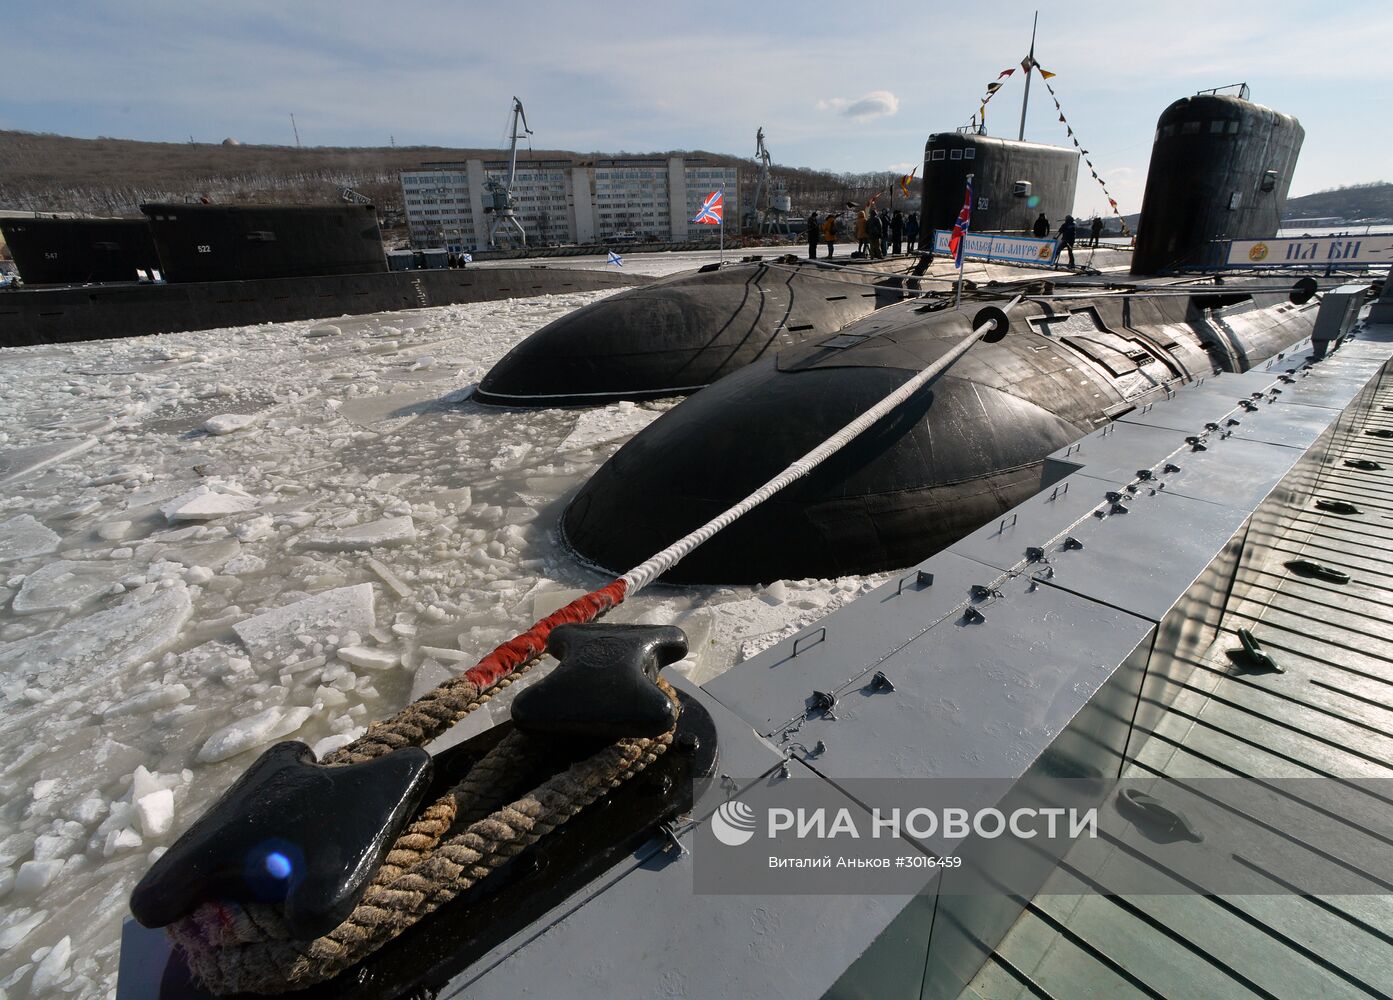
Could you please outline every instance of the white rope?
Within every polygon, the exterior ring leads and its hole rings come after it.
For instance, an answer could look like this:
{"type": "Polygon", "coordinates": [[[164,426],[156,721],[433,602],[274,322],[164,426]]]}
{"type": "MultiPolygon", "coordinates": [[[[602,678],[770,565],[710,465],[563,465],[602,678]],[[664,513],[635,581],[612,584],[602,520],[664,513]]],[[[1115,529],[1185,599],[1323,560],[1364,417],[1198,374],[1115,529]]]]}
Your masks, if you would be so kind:
{"type": "MultiPolygon", "coordinates": [[[[920,388],[947,368],[996,327],[996,320],[988,320],[956,344],[945,354],[796,461],[744,499],[626,573],[620,578],[626,583],[625,598],[631,597],[715,534],[792,483],[806,475],[911,396],[920,388]]],[[[1004,307],[1007,312],[1021,300],[1019,296],[1004,307]]]]}

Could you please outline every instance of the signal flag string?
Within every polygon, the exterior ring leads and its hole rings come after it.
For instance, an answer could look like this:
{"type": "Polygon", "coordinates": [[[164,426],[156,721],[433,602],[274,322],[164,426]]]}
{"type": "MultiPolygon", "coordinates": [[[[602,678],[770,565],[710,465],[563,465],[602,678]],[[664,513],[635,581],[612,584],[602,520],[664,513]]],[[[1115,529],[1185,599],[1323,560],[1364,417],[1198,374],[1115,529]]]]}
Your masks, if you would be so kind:
{"type": "Polygon", "coordinates": [[[1089,156],[1089,151],[1082,147],[1081,143],[1063,112],[1059,99],[1049,80],[1057,74],[1045,70],[1035,61],[1034,66],[1039,72],[1046,87],[1050,93],[1059,116],[1058,121],[1066,125],[1066,131],[1074,146],[1081,154],[1094,180],[1098,182],[1111,208],[1121,227],[1123,234],[1127,236],[1133,235],[1130,229],[1120,213],[1117,201],[1112,197],[1104,180],[1097,171],[1089,156]]]}

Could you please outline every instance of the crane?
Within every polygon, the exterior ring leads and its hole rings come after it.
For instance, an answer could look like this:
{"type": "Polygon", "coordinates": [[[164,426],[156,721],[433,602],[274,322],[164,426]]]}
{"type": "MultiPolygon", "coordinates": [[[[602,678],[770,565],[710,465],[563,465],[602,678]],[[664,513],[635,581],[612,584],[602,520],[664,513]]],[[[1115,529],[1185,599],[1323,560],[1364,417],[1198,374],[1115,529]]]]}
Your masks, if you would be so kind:
{"type": "Polygon", "coordinates": [[[507,181],[491,178],[485,184],[487,194],[484,211],[493,215],[488,230],[489,244],[496,246],[496,234],[501,227],[508,225],[517,230],[522,246],[526,247],[526,233],[516,214],[516,204],[512,191],[516,176],[518,140],[533,134],[527,123],[523,106],[520,100],[514,95],[512,107],[510,161],[507,181]]]}
{"type": "Polygon", "coordinates": [[[757,145],[755,157],[759,170],[752,206],[756,232],[761,234],[781,231],[788,234],[788,219],[791,209],[791,200],[782,181],[770,178],[771,157],[766,145],[762,126],[757,129],[756,141],[757,145]]]}

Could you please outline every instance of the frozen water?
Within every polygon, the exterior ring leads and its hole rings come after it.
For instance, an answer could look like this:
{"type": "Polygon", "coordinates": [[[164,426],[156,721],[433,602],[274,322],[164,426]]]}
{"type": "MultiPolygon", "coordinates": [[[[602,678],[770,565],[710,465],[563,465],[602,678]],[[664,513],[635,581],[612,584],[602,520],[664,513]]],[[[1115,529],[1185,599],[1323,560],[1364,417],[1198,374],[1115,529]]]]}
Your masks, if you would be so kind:
{"type": "Polygon", "coordinates": [[[338,658],[350,665],[371,670],[389,670],[400,664],[400,655],[390,650],[364,646],[341,647],[337,652],[338,658]]]}
{"type": "MultiPolygon", "coordinates": [[[[535,412],[496,410],[470,401],[468,390],[508,350],[537,327],[610,293],[587,293],[308,322],[1,351],[0,478],[0,633],[0,983],[21,972],[9,996],[21,996],[47,961],[51,996],[107,996],[114,988],[120,927],[130,889],[149,864],[274,740],[295,737],[325,753],[474,661],[536,619],[611,578],[580,566],[559,544],[556,525],[567,498],[607,456],[672,402],[535,412]],[[256,413],[231,434],[198,433],[210,420],[256,413]]],[[[779,589],[657,588],[612,611],[611,620],[672,622],[687,630],[693,653],[677,669],[703,681],[788,629],[851,597],[859,585],[792,580],[779,589]]],[[[463,739],[506,716],[509,697],[498,697],[446,736],[463,739]]],[[[634,255],[626,269],[692,266],[692,257],[634,255]]]]}
{"type": "Polygon", "coordinates": [[[402,544],[416,540],[416,530],[412,518],[408,515],[383,518],[383,519],[342,529],[331,533],[314,533],[303,536],[299,543],[301,548],[343,552],[355,551],[402,544]]]}
{"type": "MultiPolygon", "coordinates": [[[[26,690],[61,696],[67,683],[84,680],[89,672],[118,670],[147,660],[173,645],[192,611],[190,592],[180,583],[163,590],[155,590],[107,610],[96,613],[53,630],[0,645],[0,669],[9,674],[8,680],[20,678],[36,685],[26,690]]],[[[30,701],[48,699],[30,694],[30,701]]]]}
{"type": "Polygon", "coordinates": [[[0,523],[0,562],[19,560],[51,552],[57,548],[61,540],[60,536],[45,527],[30,514],[23,514],[0,523]]]}
{"type": "Polygon", "coordinates": [[[254,656],[270,657],[299,645],[298,638],[312,631],[324,636],[332,632],[366,632],[375,626],[373,587],[369,584],[360,584],[328,591],[244,620],[233,626],[233,631],[254,656]]]}
{"type": "Polygon", "coordinates": [[[285,709],[275,705],[255,715],[238,721],[213,733],[196,756],[200,763],[212,763],[224,760],[274,740],[295,733],[313,712],[307,707],[285,709]]]}
{"type": "Polygon", "coordinates": [[[80,454],[96,445],[97,441],[91,437],[73,440],[61,440],[19,448],[0,450],[0,485],[7,485],[26,478],[46,467],[80,454]]]}
{"type": "Polygon", "coordinates": [[[259,418],[257,414],[220,414],[205,421],[201,428],[207,433],[216,436],[228,434],[247,428],[256,423],[259,418]]]}
{"type": "Polygon", "coordinates": [[[232,514],[241,514],[256,507],[255,499],[230,487],[219,488],[201,485],[162,506],[161,510],[171,522],[194,521],[206,521],[232,514]]]}
{"type": "Polygon", "coordinates": [[[58,560],[47,563],[26,577],[19,592],[13,599],[11,605],[15,614],[28,615],[51,611],[75,612],[83,605],[110,590],[112,586],[125,572],[125,564],[106,561],[81,561],[58,560]]]}

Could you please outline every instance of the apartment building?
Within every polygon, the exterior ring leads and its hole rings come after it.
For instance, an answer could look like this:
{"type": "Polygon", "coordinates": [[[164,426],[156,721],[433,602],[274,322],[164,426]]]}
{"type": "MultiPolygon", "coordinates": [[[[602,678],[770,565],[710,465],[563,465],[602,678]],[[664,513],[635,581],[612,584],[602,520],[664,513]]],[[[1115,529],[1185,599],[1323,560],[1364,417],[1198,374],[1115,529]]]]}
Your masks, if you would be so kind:
{"type": "MultiPolygon", "coordinates": [[[[608,238],[632,234],[639,239],[673,242],[712,236],[711,226],[693,226],[690,221],[707,195],[725,185],[727,219],[733,226],[738,218],[738,170],[693,157],[652,158],[631,157],[587,160],[519,158],[513,191],[517,215],[527,232],[529,244],[601,242],[608,238]]],[[[491,200],[486,186],[490,178],[507,179],[507,160],[475,160],[429,163],[400,175],[411,241],[416,246],[487,247],[491,200]]],[[[500,246],[516,236],[501,231],[500,246]]]]}

